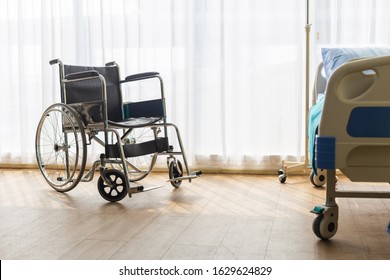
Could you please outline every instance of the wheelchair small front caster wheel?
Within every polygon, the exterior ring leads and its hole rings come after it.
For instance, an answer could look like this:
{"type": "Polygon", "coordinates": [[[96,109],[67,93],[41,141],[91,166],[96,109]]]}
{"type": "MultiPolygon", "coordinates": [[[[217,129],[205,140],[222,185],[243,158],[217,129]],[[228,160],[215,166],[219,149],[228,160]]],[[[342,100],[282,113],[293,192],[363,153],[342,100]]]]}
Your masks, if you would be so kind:
{"type": "Polygon", "coordinates": [[[184,176],[183,175],[183,170],[181,162],[178,160],[174,160],[169,163],[169,177],[171,181],[170,182],[173,187],[177,188],[181,185],[182,181],[183,180],[171,180],[177,178],[184,176]]]}
{"type": "Polygon", "coordinates": [[[116,202],[122,200],[126,196],[128,192],[126,184],[126,180],[125,176],[120,170],[113,169],[103,171],[101,175],[98,180],[97,186],[99,192],[102,197],[108,201],[112,202],[116,202]]]}

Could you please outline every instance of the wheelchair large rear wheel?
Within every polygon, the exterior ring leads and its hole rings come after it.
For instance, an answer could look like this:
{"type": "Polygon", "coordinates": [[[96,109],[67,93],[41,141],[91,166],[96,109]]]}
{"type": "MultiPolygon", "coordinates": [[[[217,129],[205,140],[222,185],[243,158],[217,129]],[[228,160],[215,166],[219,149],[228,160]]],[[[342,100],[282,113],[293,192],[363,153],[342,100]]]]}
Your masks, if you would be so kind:
{"type": "Polygon", "coordinates": [[[35,145],[37,162],[40,170],[48,184],[56,190],[60,192],[65,192],[74,188],[81,180],[85,168],[87,152],[86,143],[86,137],[82,123],[78,114],[72,107],[64,104],[53,104],[45,111],[41,118],[37,128],[35,145]]]}

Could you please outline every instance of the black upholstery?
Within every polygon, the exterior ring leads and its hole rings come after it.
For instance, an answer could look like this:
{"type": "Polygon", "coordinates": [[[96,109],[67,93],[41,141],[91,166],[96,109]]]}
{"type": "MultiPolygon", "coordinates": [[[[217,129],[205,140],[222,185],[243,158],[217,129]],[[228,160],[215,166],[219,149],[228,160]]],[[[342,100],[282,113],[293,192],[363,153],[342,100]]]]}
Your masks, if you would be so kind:
{"type": "MultiPolygon", "coordinates": [[[[119,122],[123,120],[122,98],[121,94],[119,72],[117,66],[98,67],[65,65],[64,66],[64,75],[70,77],[78,77],[78,75],[68,75],[88,71],[96,71],[104,77],[106,81],[107,97],[107,102],[108,120],[115,122],[119,122]]],[[[92,102],[102,100],[102,86],[99,79],[89,79],[65,84],[66,94],[66,100],[62,100],[62,102],[68,104],[92,102]]]]}

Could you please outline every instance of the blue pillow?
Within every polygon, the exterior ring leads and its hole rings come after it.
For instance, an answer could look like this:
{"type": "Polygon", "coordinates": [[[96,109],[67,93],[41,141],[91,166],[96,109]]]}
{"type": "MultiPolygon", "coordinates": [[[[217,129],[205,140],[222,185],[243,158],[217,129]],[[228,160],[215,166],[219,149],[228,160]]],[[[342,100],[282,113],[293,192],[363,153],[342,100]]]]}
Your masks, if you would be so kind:
{"type": "Polygon", "coordinates": [[[353,59],[376,56],[390,55],[390,48],[370,47],[366,47],[362,48],[322,48],[321,51],[324,67],[327,80],[335,70],[344,63],[353,59]]]}

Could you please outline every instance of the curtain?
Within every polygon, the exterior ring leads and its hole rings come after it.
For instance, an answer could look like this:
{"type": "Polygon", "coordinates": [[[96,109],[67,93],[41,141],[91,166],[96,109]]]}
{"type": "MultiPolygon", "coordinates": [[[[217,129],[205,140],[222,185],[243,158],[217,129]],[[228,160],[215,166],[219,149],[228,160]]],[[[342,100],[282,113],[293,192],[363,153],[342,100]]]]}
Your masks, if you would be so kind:
{"type": "Polygon", "coordinates": [[[390,43],[390,20],[388,13],[390,10],[390,2],[385,0],[345,0],[341,1],[333,0],[327,0],[325,1],[314,1],[314,18],[313,22],[315,29],[315,36],[313,36],[316,56],[313,61],[318,62],[319,56],[319,51],[321,47],[339,46],[350,47],[379,46],[384,46],[388,47],[390,43]]]}
{"type": "MultiPolygon", "coordinates": [[[[180,129],[189,161],[191,166],[220,170],[228,169],[241,170],[269,170],[279,168],[282,159],[302,160],[304,153],[304,93],[305,1],[287,0],[113,0],[0,0],[0,96],[0,164],[35,164],[35,153],[34,140],[36,127],[43,112],[47,107],[60,99],[58,75],[58,69],[48,63],[50,59],[59,58],[66,64],[99,65],[115,60],[120,66],[122,76],[147,71],[159,71],[164,80],[167,103],[168,121],[177,124],[180,129]]],[[[147,98],[152,95],[148,86],[141,86],[124,90],[125,98],[147,98]]],[[[323,18],[332,10],[321,11],[323,18]]],[[[377,4],[371,11],[379,11],[381,7],[377,4]]],[[[377,34],[387,33],[383,29],[377,34]]]]}

